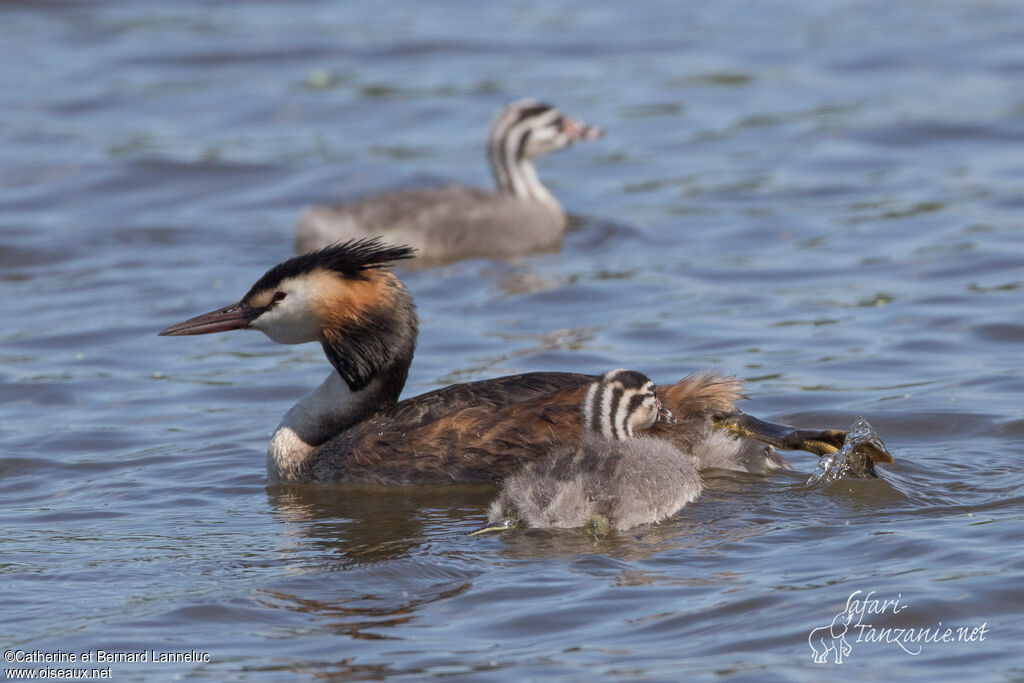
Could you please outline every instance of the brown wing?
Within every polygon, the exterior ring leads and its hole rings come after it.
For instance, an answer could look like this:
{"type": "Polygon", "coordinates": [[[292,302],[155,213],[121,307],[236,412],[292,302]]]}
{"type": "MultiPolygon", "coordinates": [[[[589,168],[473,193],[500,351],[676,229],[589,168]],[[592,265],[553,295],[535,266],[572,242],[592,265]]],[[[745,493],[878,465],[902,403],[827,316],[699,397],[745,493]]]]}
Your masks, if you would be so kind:
{"type": "Polygon", "coordinates": [[[355,427],[360,428],[365,426],[371,430],[424,425],[467,408],[488,408],[517,404],[567,389],[574,389],[594,381],[595,376],[572,373],[547,372],[535,372],[508,376],[448,386],[408,399],[375,414],[355,427]]]}
{"type": "Polygon", "coordinates": [[[521,462],[546,452],[552,445],[577,437],[580,429],[579,407],[586,387],[594,377],[569,373],[529,373],[447,387],[403,401],[360,422],[318,448],[310,463],[311,479],[320,481],[373,480],[388,484],[497,481],[521,462]]]}

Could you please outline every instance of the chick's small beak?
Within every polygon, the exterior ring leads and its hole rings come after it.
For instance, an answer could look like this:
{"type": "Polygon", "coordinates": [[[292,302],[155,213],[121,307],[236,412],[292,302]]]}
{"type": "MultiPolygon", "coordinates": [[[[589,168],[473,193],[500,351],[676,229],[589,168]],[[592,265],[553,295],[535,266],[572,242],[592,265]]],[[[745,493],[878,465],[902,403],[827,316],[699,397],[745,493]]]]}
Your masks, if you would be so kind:
{"type": "Polygon", "coordinates": [[[197,316],[169,327],[159,332],[157,336],[180,336],[206,334],[246,328],[253,319],[259,315],[259,310],[245,306],[241,302],[197,316]]]}
{"type": "Polygon", "coordinates": [[[672,412],[663,405],[659,399],[657,402],[658,415],[657,413],[657,421],[672,424],[676,424],[676,419],[672,412]]]}
{"type": "Polygon", "coordinates": [[[591,141],[599,139],[605,135],[604,130],[596,126],[587,125],[580,120],[566,117],[563,122],[563,131],[574,141],[591,141]]]}

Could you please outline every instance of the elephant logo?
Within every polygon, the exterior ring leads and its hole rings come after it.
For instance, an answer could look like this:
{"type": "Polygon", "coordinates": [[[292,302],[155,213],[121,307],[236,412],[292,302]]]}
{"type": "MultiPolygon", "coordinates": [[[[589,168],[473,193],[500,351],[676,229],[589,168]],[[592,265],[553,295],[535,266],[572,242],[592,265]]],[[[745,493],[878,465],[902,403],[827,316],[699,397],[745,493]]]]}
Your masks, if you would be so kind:
{"type": "Polygon", "coordinates": [[[848,608],[837,614],[830,625],[816,628],[809,633],[808,641],[813,654],[814,663],[827,663],[829,654],[834,652],[834,660],[836,664],[842,664],[844,656],[849,656],[852,651],[852,647],[847,640],[846,636],[854,619],[854,613],[848,608]]]}

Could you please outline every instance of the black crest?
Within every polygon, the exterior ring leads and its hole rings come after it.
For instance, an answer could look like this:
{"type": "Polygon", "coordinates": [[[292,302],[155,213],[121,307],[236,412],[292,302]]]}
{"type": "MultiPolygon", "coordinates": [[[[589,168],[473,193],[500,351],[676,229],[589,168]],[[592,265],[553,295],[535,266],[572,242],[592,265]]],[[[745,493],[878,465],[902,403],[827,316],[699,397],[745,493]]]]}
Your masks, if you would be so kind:
{"type": "Polygon", "coordinates": [[[346,278],[353,279],[361,279],[365,270],[383,268],[396,261],[414,257],[415,250],[407,246],[396,246],[385,244],[380,237],[365,239],[354,239],[292,258],[277,265],[266,272],[250,289],[243,301],[261,291],[274,288],[284,279],[300,276],[320,268],[333,271],[346,278]]]}

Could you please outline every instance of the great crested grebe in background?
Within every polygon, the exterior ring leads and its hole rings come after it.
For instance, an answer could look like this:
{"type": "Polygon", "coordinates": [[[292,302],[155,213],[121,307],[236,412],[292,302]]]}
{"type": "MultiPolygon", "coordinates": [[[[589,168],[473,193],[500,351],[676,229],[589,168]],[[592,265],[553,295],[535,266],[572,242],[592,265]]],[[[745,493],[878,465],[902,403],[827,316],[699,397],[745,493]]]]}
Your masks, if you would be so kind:
{"type": "MultiPolygon", "coordinates": [[[[400,281],[383,267],[414,255],[409,247],[386,245],[374,239],[352,241],[293,258],[268,270],[239,302],[169,327],[159,334],[169,336],[203,334],[239,329],[256,329],[278,343],[320,342],[333,369],[321,385],[290,409],[273,435],[268,449],[268,473],[272,479],[297,482],[374,481],[391,484],[442,482],[497,481],[522,464],[579,435],[581,424],[579,406],[594,376],[559,372],[537,372],[453,385],[398,402],[414,353],[418,323],[413,301],[400,281]]],[[[800,430],[760,421],[741,413],[736,406],[743,387],[734,379],[698,373],[659,390],[659,398],[677,418],[677,424],[655,424],[649,434],[671,441],[677,448],[695,455],[695,465],[762,473],[785,465],[772,448],[759,447],[754,458],[746,448],[743,457],[727,461],[702,456],[694,446],[712,425],[780,447],[822,454],[836,451],[846,434],[835,430],[800,430]]]]}
{"type": "MultiPolygon", "coordinates": [[[[635,435],[635,431],[651,428],[656,422],[675,423],[674,417],[659,401],[653,381],[639,372],[622,369],[608,372],[588,388],[581,407],[583,428],[578,439],[530,462],[504,480],[499,496],[491,505],[488,516],[494,530],[519,526],[539,528],[572,528],[586,526],[600,533],[609,528],[622,531],[638,525],[658,522],[674,514],[700,495],[703,483],[692,458],[666,439],[635,435]]],[[[732,457],[745,446],[739,438],[715,429],[708,418],[702,437],[693,444],[694,449],[722,451],[722,460],[732,457]]]]}
{"type": "Polygon", "coordinates": [[[533,162],[538,156],[567,147],[575,142],[600,138],[604,131],[568,117],[555,107],[532,100],[520,100],[505,107],[492,125],[486,150],[497,188],[493,191],[454,185],[431,189],[397,190],[369,196],[342,206],[313,206],[302,213],[296,229],[296,251],[301,254],[343,240],[382,236],[389,242],[408,245],[418,250],[418,260],[431,264],[476,257],[507,257],[558,247],[568,220],[558,200],[539,180],[533,162]]]}

